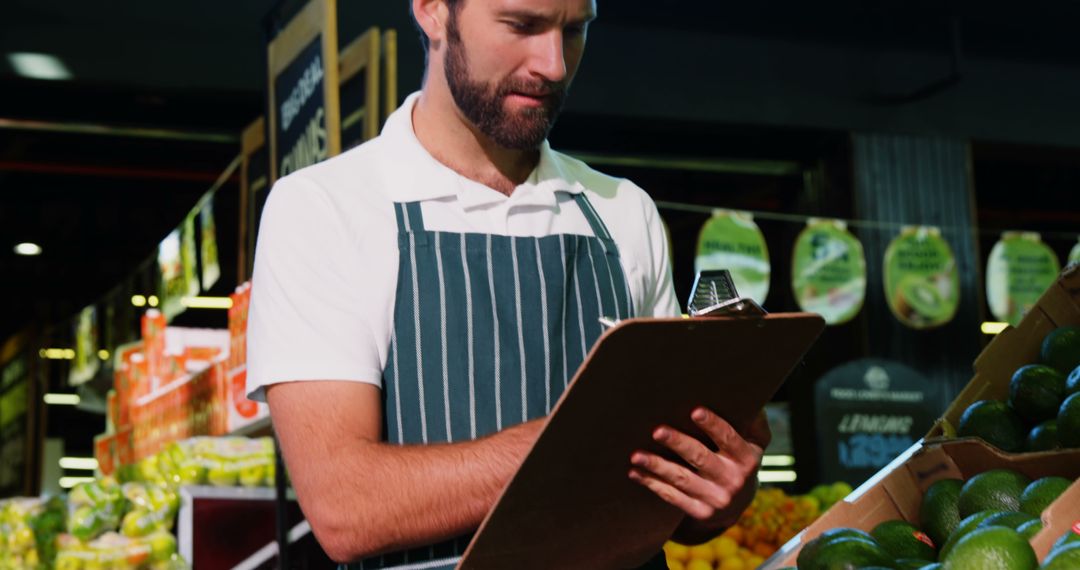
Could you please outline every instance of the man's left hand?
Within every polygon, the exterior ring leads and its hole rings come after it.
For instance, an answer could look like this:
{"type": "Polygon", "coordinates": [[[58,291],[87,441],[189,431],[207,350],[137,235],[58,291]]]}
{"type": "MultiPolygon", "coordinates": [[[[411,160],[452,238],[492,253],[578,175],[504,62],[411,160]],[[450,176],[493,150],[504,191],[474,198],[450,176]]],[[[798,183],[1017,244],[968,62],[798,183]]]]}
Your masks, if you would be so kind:
{"type": "Polygon", "coordinates": [[[764,450],[772,437],[764,413],[760,414],[745,434],[741,434],[727,422],[708,409],[700,407],[692,411],[691,418],[695,425],[714,442],[717,450],[713,451],[699,440],[667,426],[660,426],[653,431],[654,440],[673,451],[691,467],[665,459],[655,454],[639,450],[632,453],[629,477],[649,489],[665,501],[683,510],[687,515],[674,537],[688,544],[703,543],[734,523],[752,500],[757,487],[757,473],[764,450]]]}

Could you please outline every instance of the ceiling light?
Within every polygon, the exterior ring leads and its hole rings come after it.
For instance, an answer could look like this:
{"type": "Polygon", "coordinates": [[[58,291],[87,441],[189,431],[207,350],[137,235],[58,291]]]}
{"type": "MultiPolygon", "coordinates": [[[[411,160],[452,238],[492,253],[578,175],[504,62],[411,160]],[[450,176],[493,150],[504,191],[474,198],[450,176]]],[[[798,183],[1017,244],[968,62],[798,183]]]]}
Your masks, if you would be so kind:
{"type": "Polygon", "coordinates": [[[761,465],[765,467],[789,467],[795,464],[795,458],[790,455],[766,455],[762,457],[761,465]]]}
{"type": "Polygon", "coordinates": [[[59,466],[64,469],[77,470],[88,470],[92,471],[97,469],[99,465],[97,460],[95,458],[81,457],[63,457],[59,459],[59,466]]]}
{"type": "Polygon", "coordinates": [[[109,359],[110,355],[109,351],[104,349],[100,349],[97,353],[99,358],[104,361],[109,359]]]}
{"type": "Polygon", "coordinates": [[[94,477],[61,477],[59,480],[59,486],[65,489],[69,489],[81,483],[88,483],[94,481],[94,477]]]}
{"type": "Polygon", "coordinates": [[[78,405],[81,401],[80,395],[76,394],[48,393],[44,395],[43,400],[45,404],[54,405],[78,405]]]}
{"type": "Polygon", "coordinates": [[[984,334],[993,335],[999,334],[1009,326],[1008,323],[1002,322],[983,322],[981,325],[981,330],[984,334]]]}
{"type": "Polygon", "coordinates": [[[205,297],[197,296],[195,297],[185,297],[181,299],[182,304],[189,308],[212,309],[228,309],[232,307],[232,299],[228,297],[205,297]]]}
{"type": "Polygon", "coordinates": [[[142,307],[146,305],[147,301],[146,297],[144,295],[140,295],[136,294],[138,295],[133,295],[131,300],[134,307],[142,307]]]}
{"type": "Polygon", "coordinates": [[[44,348],[39,350],[39,356],[44,359],[55,360],[71,360],[75,358],[75,352],[73,349],[63,348],[44,348]]]}
{"type": "Polygon", "coordinates": [[[758,472],[758,478],[760,482],[767,483],[774,483],[793,482],[797,480],[797,472],[790,470],[768,471],[763,470],[758,472]]]}
{"type": "Polygon", "coordinates": [[[147,301],[150,307],[157,307],[159,303],[159,301],[158,297],[154,295],[150,295],[147,299],[147,301]]]}
{"type": "Polygon", "coordinates": [[[17,255],[28,256],[36,256],[42,254],[42,248],[37,244],[29,242],[23,242],[14,246],[14,251],[17,255]]]}
{"type": "Polygon", "coordinates": [[[57,80],[66,80],[71,79],[72,75],[65,65],[56,57],[48,54],[19,52],[17,53],[9,53],[7,57],[13,69],[18,75],[34,79],[57,80]]]}

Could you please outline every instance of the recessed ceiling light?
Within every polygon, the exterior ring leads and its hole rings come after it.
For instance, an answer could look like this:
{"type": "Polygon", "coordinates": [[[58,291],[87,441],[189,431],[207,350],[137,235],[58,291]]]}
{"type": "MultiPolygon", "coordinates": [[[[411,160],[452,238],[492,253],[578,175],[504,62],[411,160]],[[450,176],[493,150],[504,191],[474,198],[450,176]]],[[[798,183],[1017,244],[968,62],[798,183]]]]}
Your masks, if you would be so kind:
{"type": "Polygon", "coordinates": [[[72,78],[72,74],[58,57],[46,54],[22,52],[8,53],[8,59],[15,72],[21,76],[35,79],[56,80],[67,80],[72,78]]]}
{"type": "Polygon", "coordinates": [[[14,252],[19,255],[28,256],[34,256],[42,254],[42,248],[37,244],[29,242],[23,242],[14,246],[14,252]]]}

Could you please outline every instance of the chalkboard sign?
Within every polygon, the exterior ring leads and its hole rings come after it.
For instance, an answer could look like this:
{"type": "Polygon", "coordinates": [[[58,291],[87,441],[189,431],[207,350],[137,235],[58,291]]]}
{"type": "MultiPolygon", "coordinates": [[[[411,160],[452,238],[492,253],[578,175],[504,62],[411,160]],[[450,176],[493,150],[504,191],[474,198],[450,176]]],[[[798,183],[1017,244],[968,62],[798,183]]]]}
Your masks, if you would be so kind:
{"type": "Polygon", "coordinates": [[[311,0],[268,45],[269,81],[269,129],[271,165],[271,183],[278,178],[339,153],[341,149],[336,18],[336,2],[332,0],[311,0]]]}
{"type": "Polygon", "coordinates": [[[845,481],[855,486],[868,478],[921,438],[944,409],[943,390],[917,372],[897,362],[879,359],[860,359],[840,366],[827,373],[815,384],[815,409],[821,482],[845,481]]]}

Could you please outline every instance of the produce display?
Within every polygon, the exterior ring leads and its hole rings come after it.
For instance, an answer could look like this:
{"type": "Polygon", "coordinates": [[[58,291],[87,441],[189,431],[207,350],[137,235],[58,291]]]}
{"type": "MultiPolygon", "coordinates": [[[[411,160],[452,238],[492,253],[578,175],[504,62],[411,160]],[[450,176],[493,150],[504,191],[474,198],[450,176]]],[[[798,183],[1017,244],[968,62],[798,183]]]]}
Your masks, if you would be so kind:
{"type": "Polygon", "coordinates": [[[0,570],[48,567],[55,558],[55,540],[58,534],[64,531],[64,501],[57,496],[44,499],[36,498],[14,498],[0,501],[0,570]]]}
{"type": "Polygon", "coordinates": [[[141,481],[171,488],[181,485],[244,486],[246,487],[273,486],[275,474],[273,440],[269,438],[252,439],[241,437],[196,437],[172,443],[162,451],[138,462],[133,468],[132,477],[141,481]]]}
{"type": "Polygon", "coordinates": [[[102,476],[76,486],[66,496],[43,499],[20,498],[0,501],[0,570],[48,569],[69,570],[180,570],[189,567],[179,556],[173,529],[180,506],[179,487],[183,485],[248,486],[267,486],[274,482],[273,442],[270,438],[252,439],[240,437],[197,437],[173,443],[161,452],[118,471],[118,477],[102,476]]]}
{"type": "Polygon", "coordinates": [[[815,520],[825,510],[824,503],[829,505],[850,493],[851,487],[844,483],[818,486],[810,494],[802,496],[788,496],[778,488],[762,488],[756,494],[751,504],[741,516],[737,524],[712,540],[700,545],[685,545],[669,541],[664,548],[670,570],[737,570],[757,568],[783,544],[815,520]]]}
{"type": "Polygon", "coordinates": [[[1046,336],[1041,345],[1040,362],[1022,366],[1014,372],[1010,381],[1008,401],[982,400],[973,403],[964,412],[960,419],[957,435],[979,437],[1005,452],[1036,451],[1080,447],[1080,326],[1068,326],[1055,329],[1046,336]]]}
{"type": "Polygon", "coordinates": [[[1021,473],[1006,469],[994,469],[977,474],[964,481],[957,479],[942,479],[933,483],[923,495],[917,521],[891,520],[883,522],[868,532],[853,528],[830,529],[804,545],[797,558],[797,570],[876,567],[897,569],[946,570],[986,569],[1021,570],[1080,568],[1080,527],[1064,535],[1040,566],[1029,539],[1042,530],[1041,513],[1072,484],[1071,480],[1059,477],[1045,477],[1033,481],[1021,473]]]}

